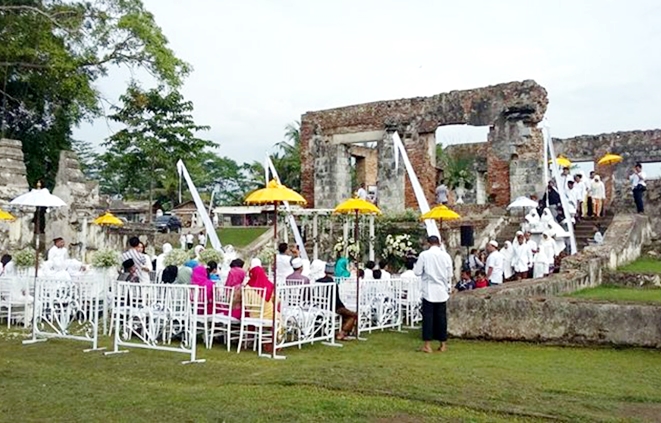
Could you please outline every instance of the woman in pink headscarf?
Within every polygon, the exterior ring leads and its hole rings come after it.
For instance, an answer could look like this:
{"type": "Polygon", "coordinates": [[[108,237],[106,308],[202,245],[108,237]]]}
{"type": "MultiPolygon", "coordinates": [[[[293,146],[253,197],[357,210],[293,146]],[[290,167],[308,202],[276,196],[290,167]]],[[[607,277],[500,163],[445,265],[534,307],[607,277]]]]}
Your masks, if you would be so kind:
{"type": "MultiPolygon", "coordinates": [[[[213,313],[214,293],[214,284],[208,277],[207,271],[206,267],[202,266],[197,266],[192,270],[191,283],[192,285],[196,285],[204,288],[206,294],[202,297],[205,301],[207,313],[213,313]]],[[[204,309],[204,305],[198,303],[198,314],[202,314],[204,309]]]]}
{"type": "MultiPolygon", "coordinates": [[[[265,290],[263,294],[264,303],[263,312],[261,316],[257,314],[251,313],[250,317],[271,320],[273,316],[275,299],[273,283],[269,280],[262,266],[260,260],[255,258],[251,262],[249,276],[248,286],[254,288],[262,288],[265,290]]],[[[264,345],[264,352],[271,352],[273,347],[271,343],[264,345]]],[[[280,321],[280,305],[279,303],[275,317],[277,321],[280,321]]],[[[252,290],[246,290],[245,295],[260,295],[252,290]]],[[[255,297],[250,299],[250,303],[255,303],[255,297]]],[[[284,330],[283,329],[282,325],[280,325],[280,331],[284,330]]]]}
{"type": "MultiPolygon", "coordinates": [[[[245,280],[246,274],[245,270],[243,269],[244,261],[240,259],[235,259],[230,264],[230,268],[225,285],[227,287],[233,287],[233,298],[231,316],[237,319],[241,319],[241,286],[245,280]]],[[[227,314],[224,310],[223,314],[227,314]]]]}

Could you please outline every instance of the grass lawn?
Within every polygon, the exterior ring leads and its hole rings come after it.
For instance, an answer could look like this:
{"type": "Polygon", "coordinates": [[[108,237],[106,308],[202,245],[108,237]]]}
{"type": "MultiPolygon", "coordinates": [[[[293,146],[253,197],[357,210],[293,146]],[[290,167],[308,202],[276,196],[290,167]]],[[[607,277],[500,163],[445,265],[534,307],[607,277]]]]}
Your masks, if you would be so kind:
{"type": "MultiPolygon", "coordinates": [[[[342,349],[318,345],[284,351],[288,359],[280,361],[258,358],[252,353],[226,353],[219,345],[210,350],[198,348],[203,364],[181,365],[184,355],[142,350],[107,357],[97,352],[82,353],[83,345],[70,341],[50,340],[46,343],[24,346],[16,339],[0,339],[0,409],[5,421],[125,421],[129,422],[152,421],[269,421],[370,421],[375,422],[462,421],[486,422],[562,420],[569,421],[659,421],[661,409],[661,351],[640,349],[568,348],[528,344],[451,340],[448,353],[429,355],[417,352],[419,331],[405,333],[374,333],[364,342],[347,342],[342,349]]],[[[103,338],[103,344],[110,347],[110,338],[103,338]]]]}
{"type": "Polygon", "coordinates": [[[629,264],[622,267],[618,268],[619,271],[627,272],[644,273],[654,273],[661,274],[661,260],[649,257],[642,257],[637,260],[629,264]]]}
{"type": "Polygon", "coordinates": [[[218,237],[223,245],[232,245],[240,248],[248,245],[270,228],[264,227],[230,227],[228,228],[222,228],[217,230],[218,237]]]}
{"type": "Polygon", "coordinates": [[[661,289],[655,288],[649,288],[645,289],[637,288],[631,288],[609,285],[604,285],[585,289],[568,294],[570,297],[601,300],[616,302],[620,301],[637,302],[643,302],[661,304],[661,289]]]}

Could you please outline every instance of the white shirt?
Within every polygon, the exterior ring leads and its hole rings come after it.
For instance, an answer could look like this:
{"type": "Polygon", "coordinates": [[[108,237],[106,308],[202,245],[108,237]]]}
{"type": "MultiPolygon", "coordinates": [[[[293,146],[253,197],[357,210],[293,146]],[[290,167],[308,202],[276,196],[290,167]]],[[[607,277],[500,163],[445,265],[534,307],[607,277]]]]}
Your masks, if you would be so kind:
{"type": "Polygon", "coordinates": [[[640,174],[633,173],[629,178],[631,182],[632,186],[632,188],[636,188],[639,185],[646,186],[646,181],[645,183],[646,175],[642,171],[638,173],[640,174]]]}
{"type": "Polygon", "coordinates": [[[493,284],[500,284],[503,282],[504,264],[504,256],[499,251],[495,250],[487,257],[485,268],[486,268],[487,276],[489,268],[493,268],[491,274],[489,277],[489,281],[493,284]]]}
{"type": "Polygon", "coordinates": [[[369,280],[373,279],[373,271],[370,269],[365,268],[364,271],[364,279],[369,280]]]}
{"type": "Polygon", "coordinates": [[[605,199],[606,197],[605,190],[605,186],[603,182],[601,181],[596,181],[592,182],[591,194],[594,199],[605,199]]]}
{"type": "Polygon", "coordinates": [[[190,233],[186,235],[186,242],[190,244],[192,244],[194,242],[194,238],[193,234],[190,234],[190,233]]]}
{"type": "Polygon", "coordinates": [[[439,185],[436,189],[436,195],[437,203],[446,203],[448,200],[448,189],[446,185],[442,184],[443,185],[439,185]]]}
{"type": "Polygon", "coordinates": [[[363,199],[361,200],[366,200],[367,198],[367,191],[363,188],[362,187],[358,189],[357,194],[358,198],[363,199]]]}
{"type": "Polygon", "coordinates": [[[586,185],[584,181],[579,182],[581,183],[575,183],[574,185],[574,189],[576,192],[576,196],[578,201],[583,201],[587,193],[587,189],[586,185]]]}
{"type": "Polygon", "coordinates": [[[531,239],[529,240],[527,240],[526,243],[531,251],[532,252],[538,251],[538,246],[536,242],[531,239]]]}
{"type": "Polygon", "coordinates": [[[54,245],[48,250],[48,261],[53,262],[57,261],[66,262],[69,258],[68,251],[65,247],[59,248],[54,245]]]}
{"type": "Polygon", "coordinates": [[[287,276],[293,273],[293,268],[291,265],[291,261],[292,257],[286,254],[276,254],[276,283],[282,286],[285,284],[287,276]]]}
{"type": "Polygon", "coordinates": [[[416,279],[417,277],[414,271],[412,270],[405,270],[400,276],[401,279],[416,279]]]}
{"type": "Polygon", "coordinates": [[[390,280],[391,278],[391,274],[388,272],[382,269],[381,270],[381,280],[390,280]]]}
{"type": "Polygon", "coordinates": [[[449,254],[437,246],[432,246],[428,250],[421,252],[415,265],[414,270],[414,274],[421,277],[421,291],[423,299],[433,303],[446,302],[449,298],[449,292],[451,288],[452,264],[452,260],[449,254]]]}
{"type": "Polygon", "coordinates": [[[198,243],[201,245],[205,245],[206,243],[206,236],[203,234],[199,234],[198,237],[198,243]]]}

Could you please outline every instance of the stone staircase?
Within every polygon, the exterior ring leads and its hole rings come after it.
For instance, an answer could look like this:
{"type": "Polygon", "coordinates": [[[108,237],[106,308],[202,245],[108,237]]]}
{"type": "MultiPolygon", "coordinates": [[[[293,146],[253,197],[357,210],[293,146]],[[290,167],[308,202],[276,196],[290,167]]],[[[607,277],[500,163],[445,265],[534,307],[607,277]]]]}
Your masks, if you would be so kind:
{"type": "MultiPolygon", "coordinates": [[[[574,225],[574,232],[576,240],[577,250],[579,251],[588,245],[588,239],[594,237],[594,225],[598,223],[601,227],[603,235],[614,218],[612,211],[607,211],[604,217],[581,220],[581,221],[574,225]]],[[[502,228],[499,232],[496,239],[501,247],[505,241],[511,241],[515,238],[516,233],[521,227],[521,221],[520,217],[515,217],[514,220],[502,228]]]]}

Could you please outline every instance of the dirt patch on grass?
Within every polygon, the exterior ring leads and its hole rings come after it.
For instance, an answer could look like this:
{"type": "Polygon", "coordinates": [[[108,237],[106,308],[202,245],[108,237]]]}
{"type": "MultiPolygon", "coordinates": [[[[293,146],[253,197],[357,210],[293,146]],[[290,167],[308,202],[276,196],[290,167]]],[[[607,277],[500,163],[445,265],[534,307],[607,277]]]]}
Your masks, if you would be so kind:
{"type": "Polygon", "coordinates": [[[619,416],[625,419],[629,420],[645,422],[657,422],[661,423],[661,404],[657,403],[626,403],[621,406],[619,412],[619,416]]]}

